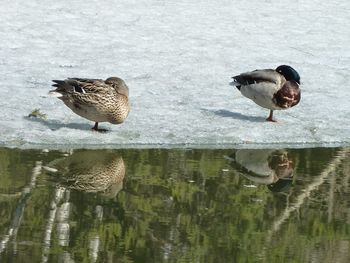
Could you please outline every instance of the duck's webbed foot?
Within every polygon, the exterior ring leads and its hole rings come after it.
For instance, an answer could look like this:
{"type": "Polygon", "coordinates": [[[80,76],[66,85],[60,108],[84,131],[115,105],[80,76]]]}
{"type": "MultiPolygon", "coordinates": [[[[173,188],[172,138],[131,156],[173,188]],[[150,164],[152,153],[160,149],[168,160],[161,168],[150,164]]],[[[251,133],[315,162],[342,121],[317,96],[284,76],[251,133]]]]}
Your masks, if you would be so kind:
{"type": "Polygon", "coordinates": [[[268,121],[273,122],[277,122],[277,121],[273,119],[273,110],[270,110],[270,113],[267,119],[265,120],[268,121]]]}
{"type": "Polygon", "coordinates": [[[95,122],[95,123],[94,127],[90,128],[93,130],[101,133],[105,133],[109,131],[106,129],[104,129],[98,128],[98,122],[95,122]]]}

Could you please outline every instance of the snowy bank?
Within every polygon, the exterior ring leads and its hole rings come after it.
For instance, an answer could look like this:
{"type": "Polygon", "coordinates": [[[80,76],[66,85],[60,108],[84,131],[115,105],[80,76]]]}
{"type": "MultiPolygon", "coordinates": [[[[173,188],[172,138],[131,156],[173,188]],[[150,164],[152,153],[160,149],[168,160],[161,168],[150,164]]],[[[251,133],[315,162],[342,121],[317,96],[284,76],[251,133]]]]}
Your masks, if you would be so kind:
{"type": "Polygon", "coordinates": [[[73,1],[3,0],[0,12],[0,51],[1,93],[0,144],[5,146],[24,147],[124,147],[170,146],[227,147],[233,145],[248,147],[255,145],[350,145],[350,72],[350,39],[349,24],[350,2],[346,0],[332,1],[311,0],[307,1],[270,1],[230,1],[226,0],[210,1],[181,0],[176,2],[156,0],[87,1],[77,0],[73,1]],[[102,123],[101,127],[111,129],[108,134],[99,134],[91,131],[92,123],[72,113],[60,100],[46,96],[53,79],[76,77],[107,78],[111,76],[123,77],[130,87],[131,113],[125,123],[118,126],[102,123]],[[265,122],[268,112],[242,96],[228,84],[232,75],[258,68],[273,68],[281,64],[290,64],[301,74],[302,99],[299,105],[289,110],[276,112],[277,124],[265,122]],[[47,120],[26,117],[35,107],[47,114],[47,120]]]}

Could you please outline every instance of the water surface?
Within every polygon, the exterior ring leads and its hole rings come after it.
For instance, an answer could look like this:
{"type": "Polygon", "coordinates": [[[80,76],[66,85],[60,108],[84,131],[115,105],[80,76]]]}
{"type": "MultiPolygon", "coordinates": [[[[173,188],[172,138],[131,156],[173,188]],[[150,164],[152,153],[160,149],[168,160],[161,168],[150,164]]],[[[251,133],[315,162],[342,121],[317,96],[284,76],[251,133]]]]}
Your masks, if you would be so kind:
{"type": "Polygon", "coordinates": [[[350,254],[350,148],[331,148],[260,150],[174,150],[158,149],[130,150],[86,150],[48,151],[7,149],[1,148],[0,156],[0,262],[40,262],[349,262],[350,254]]]}

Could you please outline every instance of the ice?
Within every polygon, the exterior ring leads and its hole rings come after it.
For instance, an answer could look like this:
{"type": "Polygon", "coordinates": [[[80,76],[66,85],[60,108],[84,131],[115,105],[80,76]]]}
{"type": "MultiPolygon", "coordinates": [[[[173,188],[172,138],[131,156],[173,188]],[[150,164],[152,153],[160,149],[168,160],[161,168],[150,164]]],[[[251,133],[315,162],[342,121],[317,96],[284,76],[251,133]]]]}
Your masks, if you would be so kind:
{"type": "Polygon", "coordinates": [[[137,147],[170,146],[227,147],[234,145],[241,147],[253,147],[261,145],[350,145],[350,80],[350,35],[349,31],[350,5],[349,0],[327,1],[316,0],[304,1],[264,1],[256,0],[244,1],[232,0],[208,1],[187,0],[173,1],[151,0],[89,1],[77,0],[73,1],[3,0],[0,11],[0,77],[1,93],[0,144],[5,146],[29,148],[42,147],[137,147]],[[93,123],[74,114],[58,99],[47,96],[52,80],[70,77],[106,78],[111,76],[123,77],[129,86],[132,109],[129,117],[124,124],[118,126],[104,123],[99,126],[112,130],[105,135],[90,131],[93,123]],[[301,75],[302,100],[299,105],[291,109],[274,113],[278,123],[265,122],[268,112],[240,95],[236,89],[228,85],[233,75],[258,68],[274,68],[281,64],[291,64],[301,75]],[[48,115],[46,120],[25,117],[36,108],[48,115]]]}

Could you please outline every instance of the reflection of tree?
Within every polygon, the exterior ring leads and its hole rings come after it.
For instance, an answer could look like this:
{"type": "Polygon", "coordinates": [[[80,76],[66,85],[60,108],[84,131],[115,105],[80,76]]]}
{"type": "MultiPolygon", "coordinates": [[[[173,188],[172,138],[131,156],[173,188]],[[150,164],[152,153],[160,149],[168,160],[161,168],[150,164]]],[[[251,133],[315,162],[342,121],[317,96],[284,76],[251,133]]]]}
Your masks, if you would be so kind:
{"type": "MultiPolygon", "coordinates": [[[[282,224],[289,218],[291,213],[301,207],[305,200],[307,198],[311,195],[312,191],[317,190],[319,186],[325,182],[326,178],[333,174],[338,167],[349,155],[349,151],[345,150],[341,150],[327,166],[317,177],[313,178],[312,182],[306,185],[306,186],[300,194],[294,198],[295,201],[290,204],[281,214],[273,223],[272,227],[269,233],[270,236],[275,232],[279,230],[282,224]]],[[[329,194],[332,198],[333,193],[329,194]]],[[[331,207],[333,206],[328,206],[331,207]]]]}
{"type": "Polygon", "coordinates": [[[54,224],[57,217],[59,223],[57,229],[59,240],[60,245],[63,246],[67,245],[69,238],[69,232],[65,231],[64,226],[69,229],[69,224],[66,222],[69,216],[69,203],[60,204],[64,196],[66,189],[61,187],[56,187],[54,194],[54,197],[50,204],[50,210],[49,215],[45,229],[45,233],[44,238],[42,254],[42,262],[47,262],[49,259],[49,254],[51,246],[53,230],[54,224]],[[62,213],[64,216],[62,221],[62,213]]]}
{"type": "MultiPolygon", "coordinates": [[[[89,193],[98,193],[109,198],[114,198],[122,188],[125,171],[125,167],[123,159],[117,154],[106,151],[82,151],[74,151],[65,158],[61,158],[52,162],[51,165],[54,165],[61,176],[62,187],[57,187],[55,197],[51,203],[51,209],[46,231],[43,259],[45,263],[48,259],[47,254],[50,248],[53,224],[57,221],[58,244],[62,247],[67,247],[69,243],[70,239],[71,226],[69,222],[71,211],[71,202],[69,201],[70,192],[67,188],[89,193]],[[69,196],[66,201],[60,204],[63,195],[69,196]]],[[[96,262],[98,258],[98,254],[100,245],[100,235],[96,233],[88,237],[88,254],[92,262],[96,262]]],[[[103,218],[103,206],[96,204],[95,213],[97,219],[96,228],[103,218]]],[[[66,250],[61,256],[70,258],[71,254],[66,250]]],[[[51,170],[56,171],[53,169],[46,169],[51,170]]]]}
{"type": "MultiPolygon", "coordinates": [[[[49,152],[42,163],[58,168],[56,173],[42,172],[39,178],[39,186],[32,190],[31,198],[27,202],[17,238],[22,247],[18,251],[18,257],[25,258],[26,252],[22,242],[40,239],[40,245],[28,245],[33,259],[45,261],[45,255],[48,261],[105,262],[255,262],[259,259],[263,262],[280,262],[287,255],[294,262],[308,262],[305,255],[312,255],[318,259],[328,259],[337,252],[344,258],[349,254],[348,234],[350,230],[350,213],[348,201],[344,198],[349,192],[349,170],[350,160],[348,155],[343,158],[340,149],[316,149],[286,150],[288,158],[293,162],[293,187],[288,191],[290,204],[286,205],[285,196],[270,192],[266,187],[246,188],[248,178],[236,175],[243,173],[239,167],[235,171],[223,157],[231,154],[232,150],[158,150],[78,151],[58,161],[63,155],[57,152],[49,152]],[[105,162],[110,165],[118,154],[123,156],[128,177],[118,195],[104,195],[104,191],[84,191],[94,184],[89,184],[81,190],[73,189],[75,179],[97,167],[101,170],[105,162]],[[331,187],[325,183],[314,185],[328,168],[330,163],[334,163],[331,173],[334,177],[331,187]],[[290,211],[287,217],[282,217],[290,207],[297,207],[290,211]],[[300,204],[299,198],[309,191],[300,204]],[[30,226],[30,231],[22,226],[30,226]],[[45,249],[45,239],[49,244],[45,249]],[[269,253],[261,254],[265,249],[269,253]],[[274,224],[279,226],[274,231],[274,224]],[[275,223],[282,219],[281,224],[275,223]]],[[[284,155],[277,154],[266,159],[273,164],[266,166],[276,174],[283,174],[284,155]]],[[[3,254],[6,263],[7,254],[3,254]]]]}
{"type": "MultiPolygon", "coordinates": [[[[270,229],[267,233],[266,240],[266,246],[263,250],[263,257],[267,257],[272,252],[267,248],[276,246],[276,240],[284,239],[297,240],[298,244],[299,254],[304,256],[298,260],[308,262],[312,261],[319,262],[347,262],[350,256],[349,241],[345,237],[350,229],[348,224],[340,229],[336,230],[339,221],[344,221],[344,210],[348,211],[348,206],[344,202],[343,194],[339,190],[344,187],[341,183],[335,186],[336,182],[335,176],[342,180],[346,174],[344,168],[350,165],[349,153],[349,149],[340,149],[331,160],[320,167],[322,171],[313,174],[319,174],[312,176],[308,182],[295,192],[289,205],[274,219],[270,229]],[[299,218],[300,224],[304,230],[302,236],[298,236],[298,230],[291,227],[290,221],[296,214],[299,218]],[[323,206],[328,198],[328,207],[323,206]],[[313,209],[307,209],[312,203],[313,209]],[[277,231],[280,235],[275,235],[277,231]],[[309,238],[310,236],[319,238],[309,238]],[[327,184],[330,180],[331,184],[327,184]],[[303,235],[306,239],[302,239],[303,235]],[[326,191],[327,187],[330,190],[326,191]]],[[[286,245],[284,253],[289,253],[286,245]]],[[[307,165],[316,165],[308,161],[307,165]]],[[[283,255],[283,251],[279,251],[278,255],[283,255]]],[[[318,154],[317,158],[325,158],[318,154]]],[[[349,188],[344,192],[349,193],[349,188]]],[[[347,182],[349,182],[349,177],[347,176],[347,182]]]]}
{"type": "MultiPolygon", "coordinates": [[[[13,215],[10,227],[8,231],[8,233],[3,239],[0,244],[0,256],[2,252],[3,252],[7,245],[12,238],[15,246],[17,242],[15,242],[17,235],[18,230],[20,226],[23,216],[24,211],[27,201],[36,185],[37,176],[40,174],[41,170],[42,163],[40,162],[36,162],[36,164],[34,168],[33,169],[31,179],[29,185],[24,188],[22,192],[21,196],[17,204],[17,206],[13,214],[13,215]]],[[[16,247],[14,247],[14,250],[16,250],[16,247]]]]}

